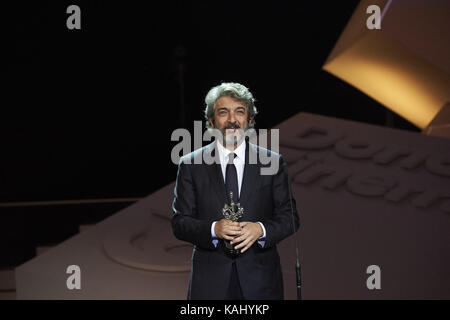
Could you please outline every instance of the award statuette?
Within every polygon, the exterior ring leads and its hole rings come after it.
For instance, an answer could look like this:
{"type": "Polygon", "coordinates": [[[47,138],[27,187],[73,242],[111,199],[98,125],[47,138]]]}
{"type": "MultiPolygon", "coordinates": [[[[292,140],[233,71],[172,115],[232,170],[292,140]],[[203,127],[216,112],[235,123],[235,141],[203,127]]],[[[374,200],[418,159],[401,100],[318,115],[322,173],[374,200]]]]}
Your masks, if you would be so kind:
{"type": "MultiPolygon", "coordinates": [[[[244,212],[244,208],[240,207],[240,203],[234,203],[233,198],[233,192],[230,192],[230,204],[229,206],[226,202],[222,211],[224,218],[232,221],[235,222],[240,218],[242,217],[244,212]]],[[[239,254],[239,250],[234,249],[233,245],[231,244],[229,240],[223,239],[223,240],[225,247],[227,253],[232,256],[236,256],[239,254]]]]}

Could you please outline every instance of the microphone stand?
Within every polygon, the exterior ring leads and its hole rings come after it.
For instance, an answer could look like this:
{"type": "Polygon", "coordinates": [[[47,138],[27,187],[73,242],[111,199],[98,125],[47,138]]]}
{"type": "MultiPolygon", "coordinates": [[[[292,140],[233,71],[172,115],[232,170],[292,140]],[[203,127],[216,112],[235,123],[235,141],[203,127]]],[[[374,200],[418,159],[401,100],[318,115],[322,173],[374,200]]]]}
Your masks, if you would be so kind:
{"type": "Polygon", "coordinates": [[[301,285],[302,287],[301,274],[301,267],[299,259],[298,248],[297,235],[296,235],[294,219],[294,214],[292,202],[292,197],[288,172],[287,165],[288,164],[284,163],[286,175],[287,176],[288,188],[290,202],[291,210],[292,224],[295,242],[296,252],[296,261],[295,268],[296,278],[297,300],[302,300],[301,285]]]}

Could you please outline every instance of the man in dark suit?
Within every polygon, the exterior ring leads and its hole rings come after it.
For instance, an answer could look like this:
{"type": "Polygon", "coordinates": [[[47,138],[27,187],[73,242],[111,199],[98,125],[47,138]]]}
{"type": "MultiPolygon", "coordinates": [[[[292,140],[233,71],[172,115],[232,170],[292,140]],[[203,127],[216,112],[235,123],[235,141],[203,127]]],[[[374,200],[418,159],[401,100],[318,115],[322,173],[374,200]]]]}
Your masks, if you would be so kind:
{"type": "Polygon", "coordinates": [[[192,266],[187,299],[283,299],[283,284],[280,260],[276,246],[279,242],[296,231],[300,225],[294,199],[289,193],[287,172],[284,168],[285,164],[281,155],[248,142],[245,138],[245,132],[254,126],[254,119],[257,112],[252,94],[246,87],[237,83],[223,83],[210,90],[205,99],[206,105],[205,115],[208,128],[218,130],[220,135],[216,136],[216,141],[181,158],[174,193],[172,226],[175,236],[179,239],[193,244],[192,266]],[[243,216],[237,221],[223,218],[222,209],[225,203],[230,204],[230,191],[234,202],[239,204],[244,210],[243,216]],[[261,174],[262,170],[268,166],[261,161],[263,155],[277,162],[276,170],[271,174],[261,174]],[[208,154],[216,160],[213,164],[205,160],[208,154]],[[234,249],[227,248],[224,241],[229,241],[234,249]]]}

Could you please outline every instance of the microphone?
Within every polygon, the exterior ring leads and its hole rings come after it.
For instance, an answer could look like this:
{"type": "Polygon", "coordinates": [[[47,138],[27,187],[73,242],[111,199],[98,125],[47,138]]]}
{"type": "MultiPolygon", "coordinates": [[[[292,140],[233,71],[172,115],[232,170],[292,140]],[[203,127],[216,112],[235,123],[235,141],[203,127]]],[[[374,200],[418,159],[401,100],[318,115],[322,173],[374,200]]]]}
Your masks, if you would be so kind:
{"type": "Polygon", "coordinates": [[[301,287],[302,284],[301,279],[301,267],[299,259],[298,249],[297,236],[295,230],[294,214],[292,202],[292,197],[288,172],[287,164],[285,161],[284,164],[283,162],[285,174],[286,172],[288,187],[289,197],[291,209],[292,224],[295,242],[296,254],[296,261],[295,268],[296,278],[297,300],[302,300],[301,287]]]}

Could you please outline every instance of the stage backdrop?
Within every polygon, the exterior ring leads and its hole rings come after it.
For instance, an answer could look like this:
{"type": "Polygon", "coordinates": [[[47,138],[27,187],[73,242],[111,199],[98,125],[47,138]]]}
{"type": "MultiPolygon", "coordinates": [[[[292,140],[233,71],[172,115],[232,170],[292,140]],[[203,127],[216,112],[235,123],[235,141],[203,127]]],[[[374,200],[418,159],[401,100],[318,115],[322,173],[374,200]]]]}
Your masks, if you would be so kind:
{"type": "MultiPolygon", "coordinates": [[[[293,194],[296,199],[301,221],[298,237],[303,280],[303,298],[308,299],[450,299],[450,162],[450,140],[409,132],[306,113],[300,113],[277,126],[280,130],[280,151],[288,162],[293,194]],[[366,281],[371,275],[366,270],[373,265],[379,266],[381,288],[369,290],[366,281]]],[[[186,299],[192,246],[173,237],[170,222],[174,182],[83,232],[22,265],[16,269],[17,299],[186,299]],[[67,280],[71,275],[66,272],[70,265],[79,265],[81,289],[68,289],[67,280]]],[[[295,299],[295,254],[294,237],[290,236],[279,245],[284,273],[285,295],[287,299],[295,299]]]]}

